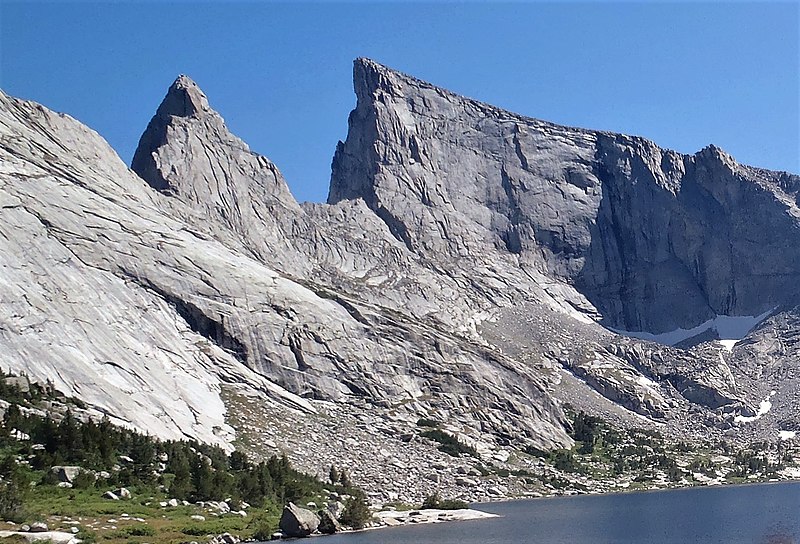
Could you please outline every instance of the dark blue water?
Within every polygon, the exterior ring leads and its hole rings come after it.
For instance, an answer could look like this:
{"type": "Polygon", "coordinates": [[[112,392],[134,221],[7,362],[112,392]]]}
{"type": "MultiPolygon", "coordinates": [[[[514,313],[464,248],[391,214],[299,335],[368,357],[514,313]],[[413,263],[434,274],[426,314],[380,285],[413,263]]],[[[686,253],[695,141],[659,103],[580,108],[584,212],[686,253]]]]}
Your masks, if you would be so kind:
{"type": "Polygon", "coordinates": [[[323,538],[325,544],[405,544],[429,542],[439,544],[723,544],[800,544],[800,482],[792,483],[704,488],[597,496],[581,496],[474,505],[476,509],[499,514],[504,517],[481,520],[395,527],[323,538]]]}

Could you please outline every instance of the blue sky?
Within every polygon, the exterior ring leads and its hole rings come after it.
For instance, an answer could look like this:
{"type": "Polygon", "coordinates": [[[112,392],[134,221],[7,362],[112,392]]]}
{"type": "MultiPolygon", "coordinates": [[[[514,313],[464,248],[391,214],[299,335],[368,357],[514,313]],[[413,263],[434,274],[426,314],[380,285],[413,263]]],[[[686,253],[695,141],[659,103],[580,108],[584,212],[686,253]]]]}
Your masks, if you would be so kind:
{"type": "Polygon", "coordinates": [[[184,72],[196,80],[234,133],[279,165],[298,200],[323,201],[327,194],[331,160],[337,141],[346,137],[347,117],[355,102],[351,81],[352,59],[362,55],[459,93],[527,115],[563,124],[643,135],[666,147],[690,154],[710,143],[718,144],[741,162],[796,173],[800,171],[800,99],[799,52],[800,2],[697,2],[407,3],[105,2],[2,2],[0,6],[0,87],[9,94],[36,100],[55,110],[66,112],[99,131],[128,163],[141,134],[174,77],[184,72]]]}

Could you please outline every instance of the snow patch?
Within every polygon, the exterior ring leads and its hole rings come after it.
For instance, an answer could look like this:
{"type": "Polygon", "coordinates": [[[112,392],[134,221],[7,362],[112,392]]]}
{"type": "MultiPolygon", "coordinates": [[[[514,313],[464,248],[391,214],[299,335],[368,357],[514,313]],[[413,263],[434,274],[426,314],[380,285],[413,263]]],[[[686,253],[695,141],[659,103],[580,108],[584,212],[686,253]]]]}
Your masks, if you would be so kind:
{"type": "Polygon", "coordinates": [[[796,431],[780,430],[778,433],[780,440],[784,441],[794,439],[796,436],[796,431]]]}
{"type": "Polygon", "coordinates": [[[734,418],[734,422],[739,423],[746,423],[758,420],[759,419],[770,411],[772,407],[772,403],[770,399],[777,393],[773,389],[768,396],[760,403],[759,408],[755,416],[743,416],[739,415],[734,418]]]}
{"type": "Polygon", "coordinates": [[[768,316],[775,308],[756,316],[733,316],[719,315],[690,329],[679,328],[672,331],[661,333],[652,333],[644,331],[630,331],[610,328],[614,332],[627,336],[671,346],[710,330],[716,331],[719,341],[728,351],[732,350],[734,345],[748,334],[751,330],[768,316]]]}

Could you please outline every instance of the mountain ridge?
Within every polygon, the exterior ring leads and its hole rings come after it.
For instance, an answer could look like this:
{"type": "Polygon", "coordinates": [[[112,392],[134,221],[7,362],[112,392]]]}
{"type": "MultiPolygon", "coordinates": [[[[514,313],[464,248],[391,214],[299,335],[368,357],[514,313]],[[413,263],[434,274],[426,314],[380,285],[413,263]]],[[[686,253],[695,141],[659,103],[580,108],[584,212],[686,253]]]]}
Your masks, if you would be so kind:
{"type": "MultiPolygon", "coordinates": [[[[704,179],[738,179],[754,171],[742,167],[714,145],[688,156],[662,149],[647,139],[599,131],[577,130],[511,114],[447,92],[367,61],[355,63],[354,81],[370,81],[374,91],[356,88],[360,100],[350,118],[348,140],[336,148],[329,202],[360,197],[382,216],[398,238],[411,248],[419,236],[442,252],[453,248],[453,237],[464,244],[491,244],[528,258],[528,264],[573,282],[584,294],[600,289],[601,304],[610,297],[604,276],[618,277],[629,264],[618,262],[613,270],[598,269],[595,262],[624,261],[626,253],[664,251],[657,248],[623,247],[641,243],[634,232],[614,242],[615,221],[625,227],[648,223],[636,218],[615,218],[615,214],[632,212],[618,208],[665,197],[648,189],[659,186],[677,205],[664,201],[680,217],[711,213],[697,207],[727,205],[722,188],[700,187],[710,197],[708,203],[675,200],[704,179]],[[447,235],[434,232],[432,223],[444,230],[451,217],[460,215],[460,225],[447,235]],[[470,131],[477,134],[482,156],[473,157],[476,146],[458,140],[470,131]],[[399,221],[393,207],[403,210],[415,207],[411,218],[399,221]],[[429,165],[421,157],[427,153],[438,159],[429,165]],[[572,202],[584,208],[575,213],[567,208],[572,202]],[[644,176],[646,184],[635,185],[636,176],[644,176]],[[366,70],[378,75],[371,78],[359,75],[366,70]],[[622,201],[614,205],[614,190],[622,201]],[[553,213],[567,216],[566,220],[552,217],[553,213]],[[614,246],[594,245],[597,240],[614,246]],[[562,197],[564,187],[572,192],[562,197]],[[465,191],[470,198],[458,198],[465,191]],[[542,258],[536,252],[550,252],[542,258]],[[458,156],[458,160],[441,159],[458,156]]],[[[635,308],[629,316],[623,312],[633,301],[621,299],[619,308],[602,308],[610,325],[624,329],[663,332],[694,318],[693,326],[715,315],[755,315],[774,305],[772,300],[748,301],[740,308],[732,294],[716,293],[706,283],[697,292],[693,282],[706,282],[696,262],[710,255],[674,254],[676,273],[687,274],[685,282],[672,288],[676,293],[695,291],[696,303],[686,299],[686,315],[672,322],[661,323],[662,308],[649,314],[645,308],[635,308]],[[710,295],[709,309],[695,308],[706,292],[710,295]]],[[[793,177],[773,172],[769,182],[754,177],[755,184],[774,193],[781,179],[793,177]]],[[[792,281],[786,281],[762,290],[791,290],[792,281]]],[[[771,245],[762,228],[755,231],[767,248],[771,245]]],[[[792,248],[791,236],[772,251],[792,248]]],[[[669,218],[662,218],[663,225],[651,228],[668,229],[669,218]]],[[[708,229],[706,225],[686,225],[693,230],[708,229]]],[[[668,256],[646,256],[655,263],[668,256]]],[[[630,289],[650,289],[649,285],[631,285],[630,289]]],[[[775,230],[778,234],[792,228],[788,224],[775,230]]],[[[797,264],[786,272],[797,277],[797,264]]],[[[687,236],[679,230],[669,237],[687,236]]],[[[743,191],[752,186],[747,178],[743,191]]],[[[660,243],[672,245],[672,239],[660,243]]]]}
{"type": "MultiPolygon", "coordinates": [[[[493,459],[530,447],[551,449],[571,446],[565,405],[601,416],[621,427],[641,426],[643,417],[669,437],[710,437],[744,441],[771,438],[798,425],[795,321],[799,177],[742,166],[713,146],[689,156],[667,151],[644,139],[563,127],[509,114],[381,67],[371,84],[357,72],[378,64],[360,59],[354,66],[356,85],[374,86],[350,115],[348,137],[336,147],[328,204],[297,204],[276,165],[233,135],[198,86],[185,75],[175,81],[147,126],[129,171],[101,138],[69,117],[1,95],[0,246],[15,266],[1,268],[0,299],[16,302],[0,306],[0,365],[44,379],[55,373],[64,392],[86,399],[95,410],[128,418],[127,423],[165,437],[188,436],[227,445],[246,432],[230,400],[241,395],[264,403],[264,410],[300,429],[331,409],[387,430],[383,444],[409,456],[427,446],[399,440],[418,419],[445,421],[447,430],[493,459]],[[622,336],[600,325],[642,325],[651,332],[690,327],[727,312],[757,315],[772,311],[729,350],[708,335],[678,349],[622,336]],[[731,277],[722,287],[699,283],[685,262],[701,256],[712,277],[731,277]],[[751,290],[747,283],[766,268],[779,271],[751,290]],[[46,282],[35,305],[23,301],[37,281],[46,282]],[[756,418],[759,404],[773,389],[771,411],[756,418]],[[721,250],[728,238],[741,246],[737,255],[721,250]],[[75,306],[70,292],[94,302],[75,306]]],[[[338,454],[357,464],[375,456],[382,443],[369,438],[364,452],[350,451],[324,425],[315,428],[326,437],[314,453],[294,453],[299,466],[316,472],[338,454]]],[[[429,489],[416,472],[398,477],[403,486],[429,489]]],[[[290,428],[273,439],[304,449],[290,428]]]]}

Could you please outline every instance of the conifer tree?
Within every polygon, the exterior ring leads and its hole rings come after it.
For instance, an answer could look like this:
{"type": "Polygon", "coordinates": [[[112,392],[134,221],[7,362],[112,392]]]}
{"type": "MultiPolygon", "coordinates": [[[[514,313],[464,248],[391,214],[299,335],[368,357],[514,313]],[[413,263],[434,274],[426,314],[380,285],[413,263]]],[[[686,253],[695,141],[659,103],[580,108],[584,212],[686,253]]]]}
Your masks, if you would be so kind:
{"type": "Polygon", "coordinates": [[[240,471],[249,469],[249,462],[246,455],[240,451],[236,450],[231,453],[229,462],[231,470],[236,471],[240,471]]]}
{"type": "Polygon", "coordinates": [[[192,482],[194,489],[194,498],[197,500],[211,500],[215,499],[214,495],[213,474],[210,465],[204,458],[197,456],[192,464],[192,482]]]}
{"type": "Polygon", "coordinates": [[[362,528],[372,519],[372,514],[363,491],[355,490],[345,503],[345,507],[340,520],[342,524],[358,529],[362,528]]]}
{"type": "Polygon", "coordinates": [[[174,448],[170,456],[167,470],[175,476],[169,488],[169,492],[172,497],[183,500],[187,500],[193,492],[190,465],[185,453],[182,448],[174,448]]]}
{"type": "Polygon", "coordinates": [[[58,426],[59,446],[59,452],[63,458],[68,461],[81,461],[84,457],[84,452],[82,436],[78,424],[71,411],[67,410],[66,414],[58,426]]]}
{"type": "Polygon", "coordinates": [[[25,419],[17,404],[10,404],[6,410],[3,420],[3,433],[6,437],[13,429],[22,430],[25,425],[25,419]]]}

